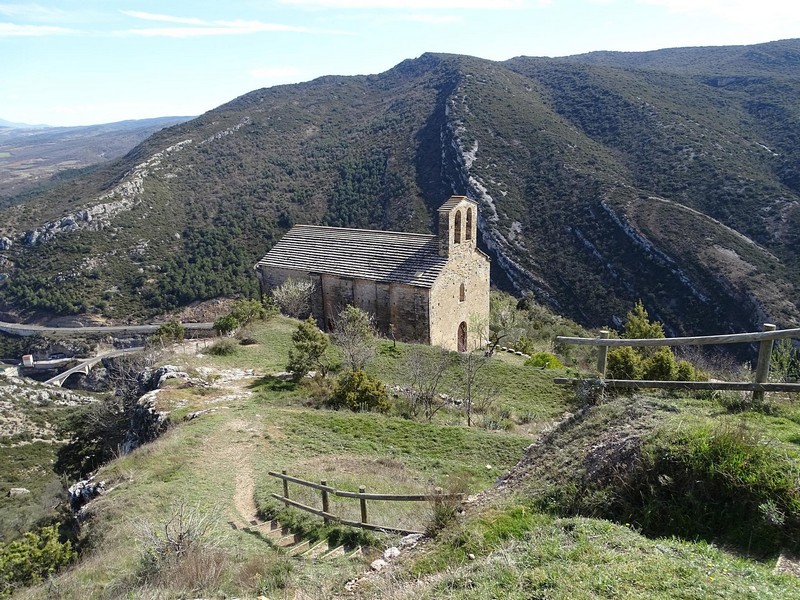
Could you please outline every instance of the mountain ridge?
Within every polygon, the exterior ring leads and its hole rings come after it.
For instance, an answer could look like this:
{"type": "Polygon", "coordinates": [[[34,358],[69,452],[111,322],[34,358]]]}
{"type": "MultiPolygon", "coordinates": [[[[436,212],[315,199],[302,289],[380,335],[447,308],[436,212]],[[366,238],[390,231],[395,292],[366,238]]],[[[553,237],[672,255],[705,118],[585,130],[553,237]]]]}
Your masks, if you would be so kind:
{"type": "MultiPolygon", "coordinates": [[[[741,79],[744,65],[709,75],[694,61],[691,74],[591,63],[608,57],[554,59],[519,57],[502,62],[428,52],[377,75],[327,78],[250,92],[188,122],[158,132],[117,161],[33,197],[7,202],[0,234],[8,241],[0,271],[8,276],[0,289],[5,310],[147,315],[218,294],[257,294],[249,268],[293,222],[432,232],[435,206],[452,193],[467,193],[480,201],[482,245],[494,256],[493,278],[520,293],[531,291],[546,303],[592,327],[616,323],[639,298],[672,334],[741,331],[771,320],[788,327],[799,323],[794,290],[800,278],[800,257],[796,251],[800,216],[800,159],[794,141],[800,137],[800,122],[792,99],[800,89],[800,79],[782,74],[741,79]],[[135,199],[112,215],[106,209],[85,213],[93,206],[124,202],[123,188],[135,199]],[[63,278],[57,290],[46,274],[61,271],[63,278]]],[[[750,53],[800,54],[799,40],[748,47],[750,53]]],[[[735,46],[728,60],[733,64],[744,51],[735,46]]]]}

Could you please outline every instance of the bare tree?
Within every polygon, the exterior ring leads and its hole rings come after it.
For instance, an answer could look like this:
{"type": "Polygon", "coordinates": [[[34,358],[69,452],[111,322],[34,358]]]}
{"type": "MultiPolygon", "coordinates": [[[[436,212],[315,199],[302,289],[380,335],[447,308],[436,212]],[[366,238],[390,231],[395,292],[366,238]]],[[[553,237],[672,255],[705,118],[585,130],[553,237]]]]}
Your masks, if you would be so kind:
{"type": "Polygon", "coordinates": [[[407,355],[406,362],[406,372],[411,388],[411,414],[415,417],[422,413],[427,420],[431,421],[437,412],[444,406],[444,402],[440,397],[440,391],[445,373],[452,363],[452,359],[450,353],[438,347],[429,348],[414,346],[407,355]]]}
{"type": "Polygon", "coordinates": [[[490,301],[490,314],[489,321],[485,326],[486,332],[488,355],[491,356],[504,339],[510,340],[517,339],[524,330],[524,326],[521,313],[516,307],[508,302],[496,297],[492,297],[490,301]]]}
{"type": "Polygon", "coordinates": [[[485,391],[479,376],[481,371],[489,362],[494,346],[489,345],[486,351],[483,346],[489,335],[490,327],[489,321],[482,319],[476,315],[470,315],[470,331],[474,332],[473,339],[473,346],[458,356],[458,363],[461,370],[461,387],[463,395],[463,406],[466,413],[468,427],[472,427],[473,404],[477,395],[485,391]]]}
{"type": "Polygon", "coordinates": [[[309,279],[302,279],[296,280],[289,277],[283,283],[272,290],[272,298],[276,304],[285,315],[300,319],[307,317],[311,311],[311,298],[314,292],[315,287],[313,282],[309,279]]]}
{"type": "Polygon", "coordinates": [[[350,371],[362,370],[375,354],[375,329],[372,315],[349,304],[337,317],[331,337],[334,344],[341,349],[345,356],[345,361],[350,371]]]}

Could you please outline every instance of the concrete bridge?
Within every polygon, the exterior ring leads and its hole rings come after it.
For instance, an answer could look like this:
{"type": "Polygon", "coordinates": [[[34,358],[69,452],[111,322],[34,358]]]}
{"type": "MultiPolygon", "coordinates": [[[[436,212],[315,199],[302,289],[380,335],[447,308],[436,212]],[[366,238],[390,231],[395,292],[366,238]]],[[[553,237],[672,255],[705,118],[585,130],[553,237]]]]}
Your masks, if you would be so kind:
{"type": "MultiPolygon", "coordinates": [[[[155,333],[163,324],[136,325],[102,326],[68,327],[56,327],[4,322],[0,321],[0,332],[23,337],[37,335],[61,335],[65,336],[76,335],[84,335],[94,333],[115,333],[142,334],[155,333]]],[[[213,330],[213,323],[181,323],[186,331],[213,330]]]]}
{"type": "Polygon", "coordinates": [[[126,354],[143,351],[145,347],[136,347],[103,353],[89,359],[82,360],[79,364],[45,381],[44,383],[61,387],[66,380],[72,375],[76,373],[82,373],[87,375],[92,367],[106,358],[112,358],[126,354]]]}

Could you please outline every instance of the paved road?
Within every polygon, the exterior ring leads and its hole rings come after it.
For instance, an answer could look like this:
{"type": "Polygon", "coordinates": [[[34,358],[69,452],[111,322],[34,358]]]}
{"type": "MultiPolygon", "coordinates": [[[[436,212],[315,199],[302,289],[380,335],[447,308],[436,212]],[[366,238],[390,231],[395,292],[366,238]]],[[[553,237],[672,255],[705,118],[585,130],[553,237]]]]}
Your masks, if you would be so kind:
{"type": "MultiPolygon", "coordinates": [[[[92,333],[154,333],[161,325],[140,325],[106,326],[66,327],[56,327],[10,323],[0,321],[0,332],[25,337],[39,334],[62,335],[84,335],[92,333]]],[[[213,323],[183,323],[185,330],[213,330],[213,323]]]]}

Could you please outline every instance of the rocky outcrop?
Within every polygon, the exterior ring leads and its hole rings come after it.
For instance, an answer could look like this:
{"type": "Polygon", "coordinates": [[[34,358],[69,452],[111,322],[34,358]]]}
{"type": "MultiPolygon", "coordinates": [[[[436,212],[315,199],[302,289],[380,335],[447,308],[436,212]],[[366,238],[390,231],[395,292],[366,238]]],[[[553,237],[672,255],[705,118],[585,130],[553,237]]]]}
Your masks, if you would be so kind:
{"type": "Polygon", "coordinates": [[[48,222],[37,228],[26,232],[20,238],[21,243],[27,246],[34,246],[53,239],[60,234],[80,230],[99,230],[109,225],[111,221],[117,214],[130,210],[139,204],[144,187],[144,180],[160,167],[165,157],[182,149],[193,141],[189,138],[153,155],[150,159],[137,165],[123,176],[123,180],[109,191],[95,199],[96,204],[53,221],[48,222]]]}
{"type": "Polygon", "coordinates": [[[170,421],[168,413],[157,409],[157,389],[141,396],[131,410],[129,416],[129,425],[119,448],[121,454],[127,454],[142,445],[156,439],[169,427],[170,421]]]}
{"type": "Polygon", "coordinates": [[[207,382],[201,379],[191,377],[188,373],[181,371],[179,367],[171,365],[165,365],[154,370],[148,368],[142,371],[138,377],[139,386],[143,393],[152,391],[161,388],[168,379],[182,379],[187,383],[193,386],[204,387],[208,386],[207,382]]]}
{"type": "Polygon", "coordinates": [[[69,487],[67,491],[69,501],[72,509],[77,511],[87,503],[97,497],[103,494],[106,490],[106,481],[95,481],[92,477],[88,479],[79,481],[69,487]]]}

